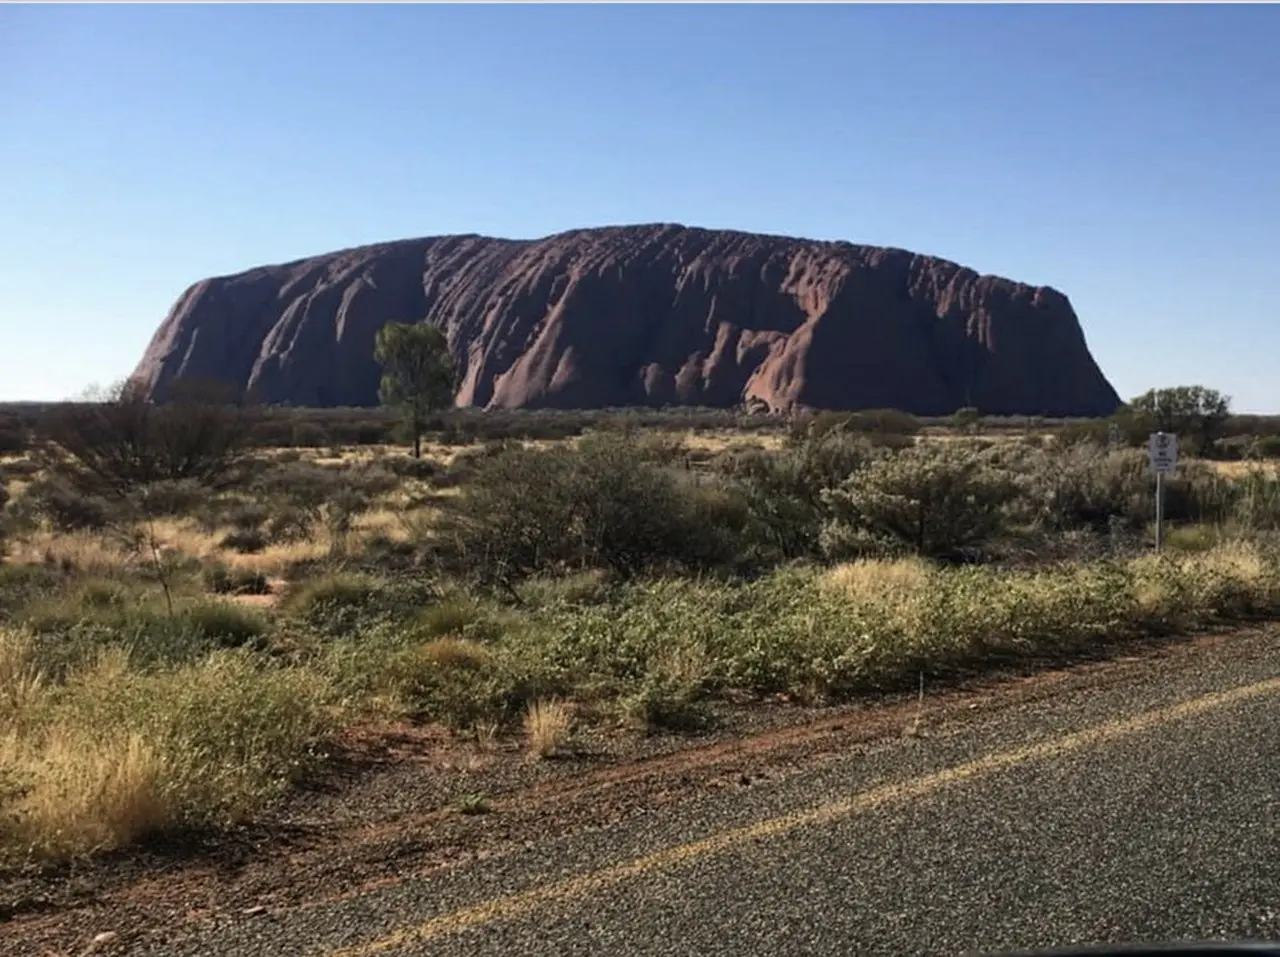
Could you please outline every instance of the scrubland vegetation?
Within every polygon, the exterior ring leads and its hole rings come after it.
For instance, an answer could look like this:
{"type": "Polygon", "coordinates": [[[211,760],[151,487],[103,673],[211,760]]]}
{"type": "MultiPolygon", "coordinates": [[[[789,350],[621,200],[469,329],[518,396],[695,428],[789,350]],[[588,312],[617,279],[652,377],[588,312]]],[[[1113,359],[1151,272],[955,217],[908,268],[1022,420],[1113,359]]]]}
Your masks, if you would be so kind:
{"type": "Polygon", "coordinates": [[[1055,660],[1131,639],[1275,617],[1280,611],[1280,492],[1274,436],[1208,436],[1199,451],[1231,458],[1230,464],[1188,457],[1167,485],[1168,550],[1152,553],[1153,484],[1139,448],[1106,448],[1107,423],[920,422],[895,412],[819,416],[792,422],[708,412],[513,415],[428,422],[420,460],[386,443],[394,423],[366,412],[368,444],[332,432],[294,444],[287,437],[325,428],[311,412],[267,419],[197,398],[167,406],[64,409],[39,422],[11,419],[0,476],[0,866],[114,849],[160,832],[227,825],[252,816],[322,761],[337,730],[389,718],[441,723],[458,733],[524,736],[531,759],[556,757],[584,724],[628,734],[705,729],[725,701],[786,699],[815,704],[934,682],[1012,661],[1055,660]]]}

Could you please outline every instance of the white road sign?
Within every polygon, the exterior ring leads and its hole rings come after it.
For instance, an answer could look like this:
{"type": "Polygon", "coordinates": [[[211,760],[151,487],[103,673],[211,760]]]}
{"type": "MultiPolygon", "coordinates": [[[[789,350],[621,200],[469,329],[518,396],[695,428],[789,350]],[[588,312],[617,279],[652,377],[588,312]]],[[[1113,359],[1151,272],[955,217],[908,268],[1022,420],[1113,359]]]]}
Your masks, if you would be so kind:
{"type": "Polygon", "coordinates": [[[1152,472],[1162,474],[1168,474],[1174,471],[1177,463],[1178,453],[1178,447],[1177,436],[1171,433],[1158,432],[1150,434],[1148,446],[1150,467],[1152,472]]]}

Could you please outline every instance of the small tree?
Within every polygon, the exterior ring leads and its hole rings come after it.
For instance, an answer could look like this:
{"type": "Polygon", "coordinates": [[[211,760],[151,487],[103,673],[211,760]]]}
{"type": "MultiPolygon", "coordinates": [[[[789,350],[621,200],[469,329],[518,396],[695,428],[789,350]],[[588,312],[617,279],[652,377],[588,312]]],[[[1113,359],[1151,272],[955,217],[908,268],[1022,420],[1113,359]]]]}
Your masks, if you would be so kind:
{"type": "Polygon", "coordinates": [[[445,334],[441,329],[424,323],[388,323],[379,330],[375,342],[374,357],[383,369],[379,392],[380,401],[401,411],[412,434],[414,458],[421,458],[421,435],[431,413],[452,403],[455,386],[455,370],[445,334]]]}
{"type": "Polygon", "coordinates": [[[1152,389],[1129,402],[1130,414],[1150,431],[1171,432],[1186,440],[1194,454],[1204,454],[1223,433],[1230,414],[1230,398],[1215,390],[1197,385],[1152,389]]]}

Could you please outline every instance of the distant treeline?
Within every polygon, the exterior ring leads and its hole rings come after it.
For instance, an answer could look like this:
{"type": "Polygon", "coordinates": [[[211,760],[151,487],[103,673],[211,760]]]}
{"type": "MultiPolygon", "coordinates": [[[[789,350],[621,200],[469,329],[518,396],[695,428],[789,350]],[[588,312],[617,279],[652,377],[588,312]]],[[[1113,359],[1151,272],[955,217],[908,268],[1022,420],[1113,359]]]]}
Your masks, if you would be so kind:
{"type": "MultiPolygon", "coordinates": [[[[894,410],[803,413],[785,416],[746,412],[741,409],[671,407],[580,410],[498,410],[454,409],[437,415],[427,428],[434,441],[459,445],[508,439],[550,440],[574,437],[593,430],[727,431],[773,433],[840,427],[851,431],[907,435],[926,430],[962,428],[966,431],[1059,433],[1066,438],[1106,441],[1109,419],[1070,419],[1029,416],[977,416],[969,409],[948,417],[918,417],[894,410]]],[[[263,406],[256,410],[251,444],[260,447],[327,447],[395,444],[402,441],[400,418],[391,410],[382,408],[305,408],[285,406],[263,406]]],[[[0,403],[0,454],[22,452],[40,433],[41,420],[61,403],[0,403]]],[[[1280,445],[1280,416],[1231,415],[1216,449],[1224,458],[1238,457],[1253,437],[1275,438],[1280,445]]],[[[1124,436],[1131,445],[1136,437],[1124,436]]]]}

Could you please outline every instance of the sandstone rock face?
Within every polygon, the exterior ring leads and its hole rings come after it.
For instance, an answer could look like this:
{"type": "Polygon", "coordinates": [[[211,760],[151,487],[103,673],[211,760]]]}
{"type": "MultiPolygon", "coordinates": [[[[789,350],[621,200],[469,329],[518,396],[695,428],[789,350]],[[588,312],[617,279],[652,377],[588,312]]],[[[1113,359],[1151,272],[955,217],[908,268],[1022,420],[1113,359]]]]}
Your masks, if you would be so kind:
{"type": "Polygon", "coordinates": [[[199,282],[184,292],[154,336],[134,375],[157,399],[179,377],[214,378],[247,388],[263,401],[313,406],[376,405],[379,370],[372,357],[374,334],[387,321],[424,321],[444,327],[461,375],[455,403],[462,406],[572,408],[677,405],[767,407],[771,410],[895,408],[923,415],[942,415],[971,404],[986,414],[1093,416],[1114,412],[1120,399],[1094,362],[1068,298],[1051,288],[1024,285],[902,250],[665,225],[578,230],[530,242],[467,235],[408,240],[354,249],[199,282]]]}

